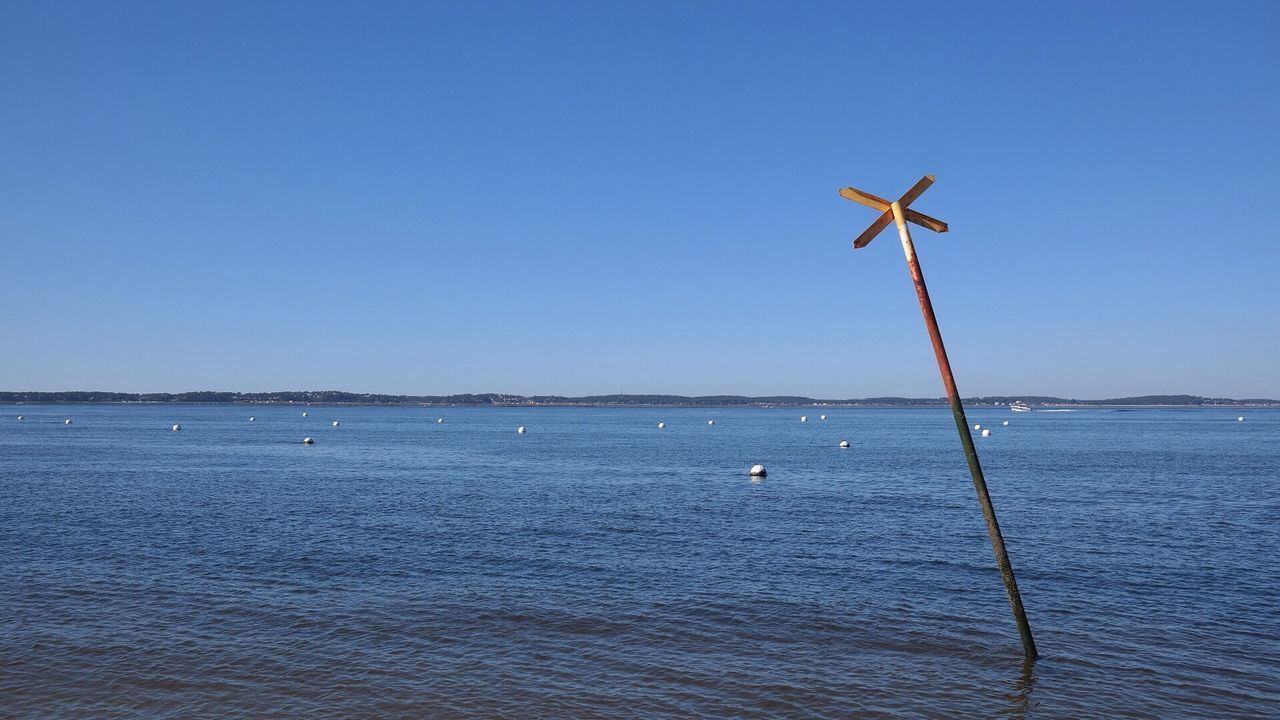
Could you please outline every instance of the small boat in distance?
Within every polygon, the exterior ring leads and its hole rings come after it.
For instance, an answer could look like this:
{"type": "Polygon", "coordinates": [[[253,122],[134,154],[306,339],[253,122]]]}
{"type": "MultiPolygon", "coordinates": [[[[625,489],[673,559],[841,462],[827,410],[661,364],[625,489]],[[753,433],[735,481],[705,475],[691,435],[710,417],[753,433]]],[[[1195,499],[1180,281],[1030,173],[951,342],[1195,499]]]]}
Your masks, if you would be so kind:
{"type": "Polygon", "coordinates": [[[1033,410],[1028,404],[1022,401],[1014,401],[1009,403],[1009,410],[1016,412],[1029,412],[1033,410]]]}

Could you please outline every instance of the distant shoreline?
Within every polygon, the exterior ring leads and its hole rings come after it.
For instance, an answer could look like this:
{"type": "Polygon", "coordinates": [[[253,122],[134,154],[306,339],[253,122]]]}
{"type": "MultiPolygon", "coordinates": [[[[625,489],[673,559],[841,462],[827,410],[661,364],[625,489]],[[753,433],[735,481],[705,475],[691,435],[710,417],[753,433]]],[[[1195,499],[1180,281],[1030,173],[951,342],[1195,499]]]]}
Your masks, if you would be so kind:
{"type": "MultiPolygon", "coordinates": [[[[437,396],[362,394],[337,391],[291,391],[267,393],[244,393],[205,391],[186,393],[122,393],[87,391],[60,392],[0,392],[0,405],[61,404],[148,405],[185,404],[283,406],[303,405],[417,407],[525,407],[655,408],[939,408],[948,406],[946,398],[881,397],[857,399],[819,399],[800,396],[681,396],[677,395],[529,396],[490,393],[437,396]]],[[[1048,396],[985,396],[965,398],[961,401],[969,408],[1003,408],[1016,401],[1043,408],[1095,408],[1280,407],[1280,400],[1215,398],[1187,395],[1148,395],[1094,400],[1071,399],[1048,396]]]]}

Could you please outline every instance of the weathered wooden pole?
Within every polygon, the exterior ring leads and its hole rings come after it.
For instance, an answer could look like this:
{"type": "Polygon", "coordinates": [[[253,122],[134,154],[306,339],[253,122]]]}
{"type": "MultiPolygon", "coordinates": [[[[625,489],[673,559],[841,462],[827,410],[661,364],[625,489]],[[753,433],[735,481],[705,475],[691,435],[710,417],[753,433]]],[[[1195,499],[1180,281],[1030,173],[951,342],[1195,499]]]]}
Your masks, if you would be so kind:
{"type": "Polygon", "coordinates": [[[943,222],[906,208],[933,184],[933,176],[925,176],[897,201],[892,202],[853,188],[845,188],[840,191],[841,196],[881,211],[881,216],[854,241],[854,249],[865,247],[891,222],[896,224],[910,273],[914,284],[956,425],[966,456],[997,564],[1000,570],[1027,660],[1034,660],[1038,654],[1013,571],[986,484],[923,275],[907,225],[909,221],[938,232],[947,232],[948,226],[943,222]]]}
{"type": "Polygon", "coordinates": [[[1035,659],[1038,654],[1020,594],[979,460],[924,278],[910,235],[902,207],[896,200],[891,207],[910,273],[914,284],[956,425],[967,460],[997,564],[1000,570],[1023,646],[1025,657],[1035,659]]]}

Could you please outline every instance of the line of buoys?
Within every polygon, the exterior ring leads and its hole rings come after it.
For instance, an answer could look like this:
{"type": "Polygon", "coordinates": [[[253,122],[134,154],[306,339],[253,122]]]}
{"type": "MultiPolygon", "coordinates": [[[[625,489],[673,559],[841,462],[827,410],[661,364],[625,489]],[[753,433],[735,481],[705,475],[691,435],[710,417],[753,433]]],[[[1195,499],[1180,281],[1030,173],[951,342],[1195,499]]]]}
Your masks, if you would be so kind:
{"type": "MultiPolygon", "coordinates": [[[[749,471],[749,475],[753,478],[763,478],[767,476],[767,471],[763,464],[754,464],[749,471]]],[[[974,430],[980,430],[981,437],[986,438],[991,437],[991,430],[982,428],[982,424],[974,424],[974,430]]],[[[838,444],[839,449],[849,449],[851,446],[848,440],[841,440],[838,444]]],[[[301,441],[305,445],[315,445],[314,438],[307,436],[301,441]]],[[[174,423],[171,427],[171,432],[178,432],[182,429],[180,423],[174,423]]],[[[516,428],[516,434],[526,434],[526,426],[520,426],[516,428]]],[[[657,429],[665,429],[665,422],[661,421],[657,423],[657,429]]],[[[72,425],[74,421],[70,418],[64,419],[64,425],[72,425]]],[[[708,426],[713,426],[717,423],[713,418],[707,421],[708,426]]],[[[340,427],[340,421],[333,420],[332,427],[340,427]]],[[[799,418],[802,423],[807,422],[808,417],[803,415],[799,418]]],[[[1245,420],[1244,416],[1237,416],[1236,421],[1241,423],[1245,420]]],[[[249,416],[248,421],[252,423],[256,421],[256,416],[249,416]]],[[[1010,422],[1006,420],[1001,422],[1001,426],[1009,426],[1010,422]]],[[[436,423],[443,423],[445,419],[441,417],[436,419],[436,423]]],[[[18,415],[16,420],[20,421],[24,420],[24,415],[18,415]]],[[[820,420],[827,420],[827,415],[820,415],[820,420]]],[[[302,417],[309,417],[309,412],[303,412],[302,417]]]]}

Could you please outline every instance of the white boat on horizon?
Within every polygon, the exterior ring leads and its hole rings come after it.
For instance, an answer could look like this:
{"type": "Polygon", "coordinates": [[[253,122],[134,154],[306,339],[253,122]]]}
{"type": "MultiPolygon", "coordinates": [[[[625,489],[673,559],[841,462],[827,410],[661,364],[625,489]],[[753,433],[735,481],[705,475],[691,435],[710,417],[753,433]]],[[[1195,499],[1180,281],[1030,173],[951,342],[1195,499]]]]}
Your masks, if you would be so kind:
{"type": "Polygon", "coordinates": [[[1031,406],[1022,401],[1014,401],[1009,403],[1009,410],[1016,412],[1028,412],[1032,411],[1031,406]]]}

